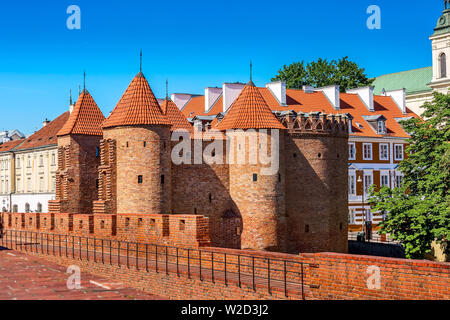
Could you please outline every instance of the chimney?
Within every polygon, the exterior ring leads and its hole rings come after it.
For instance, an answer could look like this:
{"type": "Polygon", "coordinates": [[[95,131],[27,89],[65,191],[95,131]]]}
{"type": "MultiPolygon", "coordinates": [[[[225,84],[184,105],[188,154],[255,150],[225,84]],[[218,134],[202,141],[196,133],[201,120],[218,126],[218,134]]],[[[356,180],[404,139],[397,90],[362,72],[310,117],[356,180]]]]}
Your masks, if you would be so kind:
{"type": "Polygon", "coordinates": [[[386,96],[390,96],[397,105],[403,114],[406,114],[406,89],[404,88],[402,89],[389,91],[385,91],[384,95],[386,96]]]}
{"type": "Polygon", "coordinates": [[[245,85],[241,83],[224,83],[223,86],[223,112],[227,112],[227,111],[231,105],[239,95],[244,87],[245,85]]]}
{"type": "Polygon", "coordinates": [[[74,104],[70,104],[69,107],[69,112],[72,113],[75,105],[74,104]]]}
{"type": "Polygon", "coordinates": [[[353,94],[358,94],[359,97],[363,102],[369,111],[372,112],[374,111],[374,105],[373,92],[374,88],[373,86],[370,86],[366,87],[351,89],[346,90],[346,93],[353,94]]]}
{"type": "Polygon", "coordinates": [[[195,120],[194,123],[193,128],[194,126],[194,131],[198,132],[202,132],[203,130],[203,125],[201,120],[195,120]]]}
{"type": "Polygon", "coordinates": [[[171,95],[171,99],[176,105],[180,110],[187,104],[192,97],[192,94],[179,94],[175,93],[171,95]]]}
{"type": "Polygon", "coordinates": [[[312,86],[307,85],[303,85],[303,91],[306,93],[313,93],[315,88],[312,86]]]}
{"type": "Polygon", "coordinates": [[[212,87],[207,87],[209,88],[205,88],[205,113],[206,113],[210,110],[213,105],[219,98],[222,94],[223,90],[222,88],[212,87]]]}
{"type": "Polygon", "coordinates": [[[324,94],[331,104],[335,110],[340,110],[340,86],[338,85],[333,85],[324,87],[318,88],[313,90],[316,91],[320,91],[324,94]]]}
{"type": "Polygon", "coordinates": [[[273,82],[266,84],[266,88],[268,88],[272,94],[277,100],[280,105],[283,106],[287,106],[286,101],[286,82],[284,81],[276,81],[278,82],[273,82]]]}
{"type": "Polygon", "coordinates": [[[47,118],[43,121],[43,127],[47,126],[50,122],[47,118]]]}

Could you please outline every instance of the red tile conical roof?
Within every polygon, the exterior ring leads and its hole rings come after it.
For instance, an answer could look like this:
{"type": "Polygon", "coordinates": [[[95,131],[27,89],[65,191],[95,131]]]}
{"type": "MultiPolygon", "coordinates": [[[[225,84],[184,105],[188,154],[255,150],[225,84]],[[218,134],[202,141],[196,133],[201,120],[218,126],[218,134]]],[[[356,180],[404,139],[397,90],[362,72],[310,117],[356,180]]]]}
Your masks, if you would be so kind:
{"type": "Polygon", "coordinates": [[[262,96],[258,89],[254,86],[253,82],[250,81],[244,88],[236,100],[233,102],[223,120],[219,122],[215,128],[219,130],[238,129],[285,129],[285,128],[274,115],[262,96]]]}
{"type": "Polygon", "coordinates": [[[140,71],[139,74],[134,78],[122,97],[110,115],[102,125],[103,128],[128,125],[169,125],[171,124],[168,118],[163,113],[148,83],[143,74],[140,71]]]}
{"type": "Polygon", "coordinates": [[[178,129],[184,129],[190,132],[194,131],[193,130],[193,127],[189,122],[187,119],[178,108],[174,102],[167,98],[161,103],[161,108],[163,113],[167,116],[172,125],[171,130],[172,131],[174,131],[178,129]]]}
{"type": "Polygon", "coordinates": [[[100,136],[103,135],[101,124],[104,122],[105,118],[93,98],[88,91],[84,89],[77,101],[68,119],[57,135],[60,136],[71,134],[92,135],[96,135],[100,136]]]}

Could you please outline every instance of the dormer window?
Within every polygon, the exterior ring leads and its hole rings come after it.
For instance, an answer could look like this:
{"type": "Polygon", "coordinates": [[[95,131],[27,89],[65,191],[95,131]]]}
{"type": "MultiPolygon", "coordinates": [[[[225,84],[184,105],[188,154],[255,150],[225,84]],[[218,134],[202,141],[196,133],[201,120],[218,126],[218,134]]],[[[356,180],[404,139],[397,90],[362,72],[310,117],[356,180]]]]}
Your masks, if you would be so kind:
{"type": "Polygon", "coordinates": [[[376,123],[378,124],[377,129],[377,133],[380,134],[386,134],[386,131],[385,120],[380,120],[376,123]]]}

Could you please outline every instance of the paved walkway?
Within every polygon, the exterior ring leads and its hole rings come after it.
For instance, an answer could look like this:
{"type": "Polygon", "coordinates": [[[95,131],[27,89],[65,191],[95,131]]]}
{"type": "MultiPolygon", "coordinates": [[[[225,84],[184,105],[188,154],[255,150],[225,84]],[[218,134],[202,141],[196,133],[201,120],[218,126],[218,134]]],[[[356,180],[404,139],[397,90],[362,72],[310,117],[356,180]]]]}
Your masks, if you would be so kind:
{"type": "Polygon", "coordinates": [[[70,275],[66,273],[66,268],[37,257],[30,256],[16,251],[6,250],[0,250],[0,300],[159,300],[164,298],[133,289],[127,287],[123,284],[81,272],[81,289],[68,290],[67,286],[67,280],[70,275]]]}

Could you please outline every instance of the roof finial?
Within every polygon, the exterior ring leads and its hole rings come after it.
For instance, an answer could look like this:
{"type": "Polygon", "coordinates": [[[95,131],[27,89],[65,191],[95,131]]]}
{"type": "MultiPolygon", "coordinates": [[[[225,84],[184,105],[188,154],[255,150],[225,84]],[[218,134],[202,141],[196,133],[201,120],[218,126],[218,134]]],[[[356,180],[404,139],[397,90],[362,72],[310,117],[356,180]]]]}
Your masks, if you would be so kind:
{"type": "Polygon", "coordinates": [[[73,105],[72,97],[71,88],[70,91],[70,105],[73,105]]]}
{"type": "Polygon", "coordinates": [[[78,87],[79,91],[78,95],[81,95],[81,86],[79,85],[78,87]]]}
{"type": "Polygon", "coordinates": [[[142,72],[142,48],[140,51],[140,72],[142,72]]]}
{"type": "Polygon", "coordinates": [[[248,83],[249,86],[254,86],[254,84],[252,80],[252,73],[253,65],[252,67],[252,62],[250,59],[250,81],[248,83]]]}
{"type": "Polygon", "coordinates": [[[83,86],[84,90],[86,90],[86,74],[85,69],[83,75],[84,79],[83,86]]]}
{"type": "Polygon", "coordinates": [[[168,101],[169,100],[168,89],[168,79],[166,79],[166,100],[168,101]]]}

